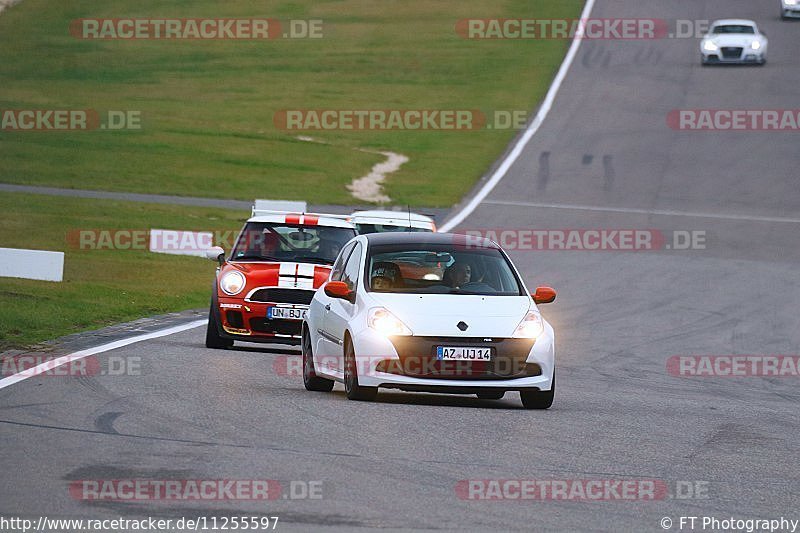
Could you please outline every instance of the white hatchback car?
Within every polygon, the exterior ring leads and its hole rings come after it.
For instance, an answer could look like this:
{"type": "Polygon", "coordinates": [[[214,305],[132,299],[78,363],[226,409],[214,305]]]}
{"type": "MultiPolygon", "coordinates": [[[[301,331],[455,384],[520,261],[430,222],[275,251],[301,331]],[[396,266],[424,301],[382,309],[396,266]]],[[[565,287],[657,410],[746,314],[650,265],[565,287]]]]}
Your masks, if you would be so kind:
{"type": "Polygon", "coordinates": [[[706,34],[700,43],[701,61],[703,65],[719,63],[725,63],[744,64],[749,63],[762,65],[766,63],[768,43],[767,37],[758,28],[754,21],[742,19],[727,19],[714,21],[706,34]]]}
{"type": "Polygon", "coordinates": [[[336,260],[329,281],[315,293],[302,328],[303,376],[305,388],[314,391],[331,391],[335,381],[343,382],[349,399],[373,400],[379,387],[411,391],[474,394],[483,399],[501,399],[507,391],[518,391],[525,408],[548,409],[553,401],[555,389],[555,345],[553,328],[541,315],[536,305],[554,301],[555,290],[541,286],[530,296],[516,268],[498,245],[486,239],[451,234],[402,232],[361,235],[348,242],[336,260]]]}

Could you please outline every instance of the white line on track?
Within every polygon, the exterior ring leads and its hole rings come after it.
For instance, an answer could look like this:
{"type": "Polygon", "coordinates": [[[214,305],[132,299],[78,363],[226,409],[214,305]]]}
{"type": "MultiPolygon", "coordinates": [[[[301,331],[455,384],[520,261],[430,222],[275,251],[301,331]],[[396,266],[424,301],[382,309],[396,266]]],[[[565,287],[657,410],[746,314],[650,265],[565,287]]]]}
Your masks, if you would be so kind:
{"type": "MultiPolygon", "coordinates": [[[[581,22],[572,41],[569,49],[550,88],[535,117],[526,131],[486,183],[464,207],[441,227],[439,231],[448,232],[460,224],[468,216],[473,212],[503,178],[511,166],[518,158],[530,140],[538,130],[549,112],[560,88],[579,49],[585,29],[585,22],[581,22]]],[[[581,21],[588,19],[594,6],[595,0],[587,0],[580,16],[581,21]]]]}
{"type": "Polygon", "coordinates": [[[140,342],[166,336],[202,326],[207,323],[206,318],[179,325],[119,340],[49,360],[36,366],[0,380],[0,390],[68,363],[82,359],[89,356],[105,352],[140,342]]]}
{"type": "Polygon", "coordinates": [[[750,215],[724,214],[651,209],[603,207],[566,204],[555,204],[497,200],[486,200],[484,204],[511,206],[556,209],[574,210],[636,214],[687,217],[742,221],[770,222],[800,224],[800,218],[777,217],[750,215]]]}

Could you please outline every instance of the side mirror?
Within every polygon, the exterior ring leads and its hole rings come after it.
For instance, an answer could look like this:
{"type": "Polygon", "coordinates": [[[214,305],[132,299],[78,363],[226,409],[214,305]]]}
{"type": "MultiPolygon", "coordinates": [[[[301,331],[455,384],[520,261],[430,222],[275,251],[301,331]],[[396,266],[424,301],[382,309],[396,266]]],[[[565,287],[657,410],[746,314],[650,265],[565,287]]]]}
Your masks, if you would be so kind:
{"type": "Polygon", "coordinates": [[[324,290],[326,295],[332,298],[337,298],[352,301],[352,297],[353,293],[345,282],[339,281],[330,281],[325,285],[324,290]]]}
{"type": "Polygon", "coordinates": [[[225,253],[223,247],[215,246],[205,251],[205,257],[210,260],[218,262],[221,266],[224,262],[224,255],[225,253]]]}
{"type": "Polygon", "coordinates": [[[539,286],[536,290],[534,294],[532,294],[534,301],[537,305],[542,304],[549,303],[553,302],[556,298],[556,292],[553,288],[544,286],[539,286]]]}

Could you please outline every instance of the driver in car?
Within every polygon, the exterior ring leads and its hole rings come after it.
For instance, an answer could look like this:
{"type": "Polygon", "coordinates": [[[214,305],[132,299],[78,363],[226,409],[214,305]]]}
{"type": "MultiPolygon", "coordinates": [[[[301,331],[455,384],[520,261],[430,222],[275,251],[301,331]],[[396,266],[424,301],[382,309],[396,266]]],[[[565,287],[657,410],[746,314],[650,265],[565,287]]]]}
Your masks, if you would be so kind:
{"type": "Polygon", "coordinates": [[[471,266],[466,263],[454,263],[444,271],[443,281],[452,288],[459,288],[466,284],[470,283],[471,279],[471,266]]]}
{"type": "Polygon", "coordinates": [[[389,290],[395,287],[402,286],[400,269],[395,263],[389,262],[379,262],[374,265],[370,278],[370,285],[373,290],[389,290]]]}
{"type": "Polygon", "coordinates": [[[318,253],[322,256],[331,260],[331,261],[337,257],[342,248],[344,243],[335,237],[336,233],[324,230],[320,230],[319,235],[318,253]]]}

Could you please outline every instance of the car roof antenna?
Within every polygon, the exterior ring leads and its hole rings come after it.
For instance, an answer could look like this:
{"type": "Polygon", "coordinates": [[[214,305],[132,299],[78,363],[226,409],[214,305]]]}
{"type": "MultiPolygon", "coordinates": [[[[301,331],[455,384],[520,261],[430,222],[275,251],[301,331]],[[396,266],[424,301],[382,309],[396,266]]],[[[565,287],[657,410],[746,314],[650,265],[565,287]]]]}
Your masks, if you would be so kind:
{"type": "Polygon", "coordinates": [[[408,222],[408,231],[412,231],[411,213],[410,208],[410,204],[407,204],[408,222]]]}

